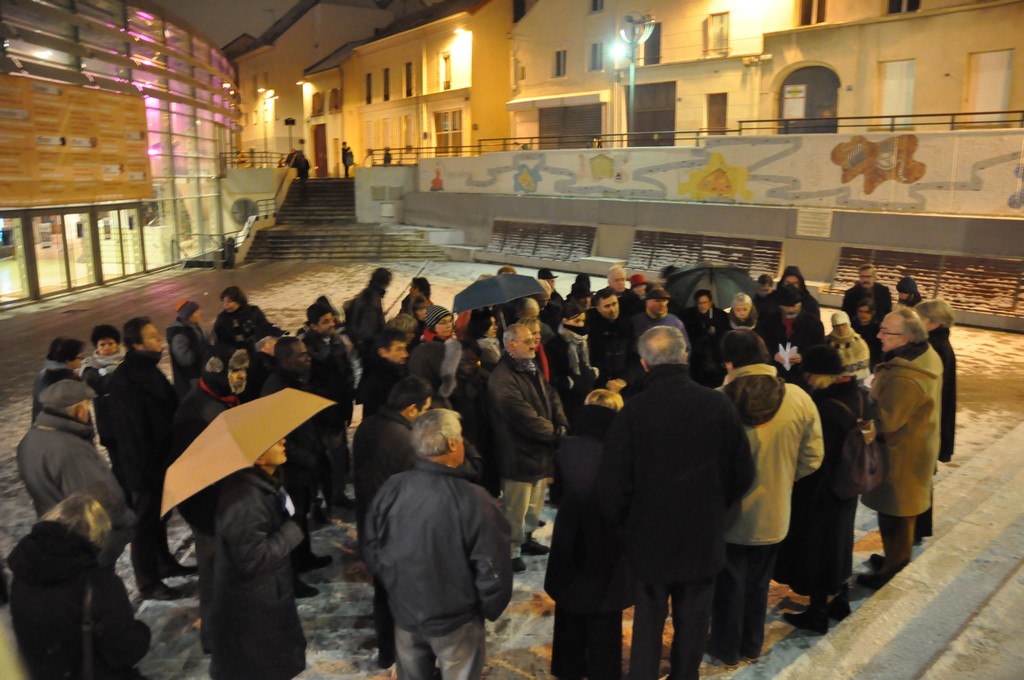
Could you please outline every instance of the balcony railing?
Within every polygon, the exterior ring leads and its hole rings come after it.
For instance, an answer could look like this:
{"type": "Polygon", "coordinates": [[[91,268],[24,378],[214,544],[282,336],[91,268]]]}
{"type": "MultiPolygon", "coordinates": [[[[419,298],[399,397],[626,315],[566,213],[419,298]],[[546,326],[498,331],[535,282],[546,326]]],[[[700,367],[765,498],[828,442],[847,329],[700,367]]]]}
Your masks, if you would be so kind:
{"type": "Polygon", "coordinates": [[[1024,111],[1019,110],[1010,111],[966,112],[927,114],[862,116],[827,117],[790,119],[763,119],[739,121],[739,134],[795,134],[849,132],[882,132],[942,130],[965,130],[1015,128],[1024,127],[1024,111]]]}

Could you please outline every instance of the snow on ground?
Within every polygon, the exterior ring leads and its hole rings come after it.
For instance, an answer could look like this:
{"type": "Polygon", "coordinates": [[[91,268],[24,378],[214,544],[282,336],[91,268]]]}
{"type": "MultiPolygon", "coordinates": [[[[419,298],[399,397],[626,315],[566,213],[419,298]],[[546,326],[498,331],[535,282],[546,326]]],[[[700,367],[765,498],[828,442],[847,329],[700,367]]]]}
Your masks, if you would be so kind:
{"type": "MultiPolygon", "coordinates": [[[[299,610],[308,639],[308,678],[391,677],[375,667],[369,578],[357,554],[351,514],[336,511],[330,523],[314,532],[314,551],[334,555],[334,564],[305,578],[322,590],[318,597],[300,601],[299,610]]],[[[1024,374],[1024,336],[957,326],[951,338],[959,360],[959,400],[957,452],[953,465],[942,466],[936,479],[936,494],[940,497],[945,479],[1021,421],[1024,414],[1024,387],[1014,377],[1024,374]]],[[[513,600],[505,614],[488,628],[489,661],[486,676],[493,679],[548,678],[553,605],[542,589],[546,558],[527,558],[528,572],[516,576],[513,600]]],[[[337,307],[360,291],[376,264],[336,265],[318,263],[304,266],[288,277],[272,276],[276,265],[252,265],[239,271],[250,299],[283,328],[293,332],[305,320],[305,309],[319,294],[326,294],[337,307]],[[261,272],[267,273],[268,283],[260,281],[261,272]]],[[[189,678],[206,676],[209,660],[201,652],[195,627],[197,611],[194,581],[178,578],[170,582],[185,588],[191,597],[173,603],[139,601],[139,616],[153,628],[152,649],[142,664],[142,671],[151,678],[189,678]]],[[[7,395],[0,411],[0,510],[4,519],[0,531],[0,552],[5,556],[35,520],[27,494],[17,477],[13,453],[28,424],[30,405],[26,395],[7,395]]],[[[773,583],[766,635],[766,655],[759,664],[734,672],[705,665],[701,672],[711,677],[771,677],[821,639],[793,629],[781,620],[781,610],[802,606],[804,599],[773,583]]],[[[384,303],[394,315],[410,276],[427,276],[433,285],[433,302],[450,307],[453,296],[482,273],[494,273],[496,265],[433,263],[391,263],[396,279],[384,303]]],[[[207,325],[211,325],[219,304],[215,297],[230,273],[189,272],[158,275],[153,288],[195,285],[209,288],[200,299],[206,312],[207,325]]],[[[978,651],[972,640],[996,626],[1006,625],[1006,611],[997,610],[968,630],[957,643],[962,658],[949,660],[947,678],[964,669],[978,651]]],[[[857,517],[855,571],[864,570],[860,563],[880,547],[873,513],[862,507],[857,517]]],[[[29,384],[41,361],[2,355],[0,361],[3,384],[29,384]]],[[[178,518],[171,525],[172,544],[187,561],[192,551],[187,530],[178,518]]],[[[0,330],[13,316],[47,313],[68,303],[64,301],[50,301],[21,311],[0,313],[0,330]]],[[[127,551],[117,565],[133,597],[137,598],[127,551]]],[[[75,298],[101,304],[115,289],[98,289],[75,298]]],[[[554,518],[553,508],[544,511],[548,525],[538,532],[538,538],[548,543],[554,518]]],[[[83,326],[108,321],[109,310],[91,312],[96,318],[75,320],[83,326]]],[[[858,607],[869,593],[855,587],[853,606],[858,607]]],[[[624,625],[627,660],[631,618],[627,609],[624,625]]],[[[558,288],[565,295],[574,276],[562,275],[558,288]]],[[[45,341],[36,339],[33,353],[43,354],[45,341]]],[[[822,309],[822,318],[827,330],[832,310],[822,309]]],[[[1019,573],[1004,589],[1021,584],[1019,573]]],[[[4,613],[2,619],[9,632],[9,620],[4,613]]],[[[595,289],[602,282],[594,276],[595,289]]]]}

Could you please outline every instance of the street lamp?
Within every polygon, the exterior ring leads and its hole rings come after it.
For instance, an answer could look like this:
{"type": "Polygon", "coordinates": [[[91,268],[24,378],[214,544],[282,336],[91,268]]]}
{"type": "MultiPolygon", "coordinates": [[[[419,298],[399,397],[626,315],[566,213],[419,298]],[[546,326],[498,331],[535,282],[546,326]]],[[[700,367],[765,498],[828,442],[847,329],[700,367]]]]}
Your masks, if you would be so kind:
{"type": "Polygon", "coordinates": [[[647,40],[653,31],[655,23],[654,18],[650,15],[641,15],[632,12],[624,18],[625,25],[620,30],[620,36],[627,45],[629,50],[629,68],[627,132],[627,146],[629,139],[628,135],[634,127],[635,87],[635,75],[637,56],[637,48],[647,40]]]}

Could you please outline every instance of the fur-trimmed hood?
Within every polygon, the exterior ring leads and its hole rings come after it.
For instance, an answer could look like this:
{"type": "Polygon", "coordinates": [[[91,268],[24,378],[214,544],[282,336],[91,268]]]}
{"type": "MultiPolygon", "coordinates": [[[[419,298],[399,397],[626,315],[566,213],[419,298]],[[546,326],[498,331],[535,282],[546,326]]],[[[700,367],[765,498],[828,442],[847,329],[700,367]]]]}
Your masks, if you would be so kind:
{"type": "Polygon", "coordinates": [[[747,427],[757,427],[769,421],[775,416],[782,404],[785,393],[785,381],[777,376],[776,367],[765,364],[753,364],[733,370],[729,375],[727,383],[721,388],[736,406],[742,421],[747,427]]]}

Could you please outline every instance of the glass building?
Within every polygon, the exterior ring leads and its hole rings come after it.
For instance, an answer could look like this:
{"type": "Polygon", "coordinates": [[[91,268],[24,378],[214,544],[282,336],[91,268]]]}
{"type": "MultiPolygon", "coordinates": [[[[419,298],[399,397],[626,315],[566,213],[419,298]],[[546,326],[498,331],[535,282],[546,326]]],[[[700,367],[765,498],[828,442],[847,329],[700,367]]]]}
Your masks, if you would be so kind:
{"type": "Polygon", "coordinates": [[[144,1],[102,0],[0,0],[0,304],[100,284],[167,265],[215,248],[224,234],[219,192],[219,154],[228,150],[239,123],[238,90],[230,61],[200,33],[163,10],[144,1]],[[62,126],[59,133],[41,134],[30,125],[46,124],[47,107],[55,111],[53,124],[62,126]]]}

